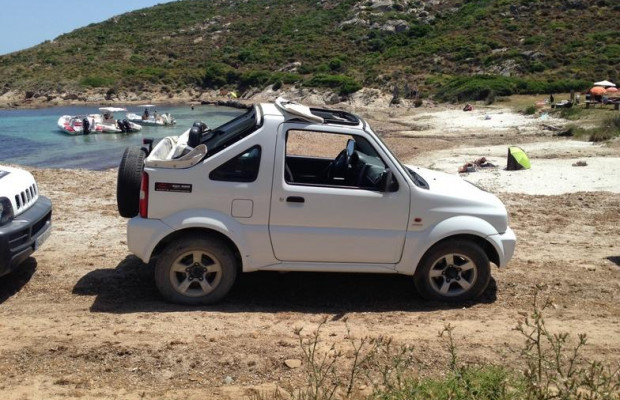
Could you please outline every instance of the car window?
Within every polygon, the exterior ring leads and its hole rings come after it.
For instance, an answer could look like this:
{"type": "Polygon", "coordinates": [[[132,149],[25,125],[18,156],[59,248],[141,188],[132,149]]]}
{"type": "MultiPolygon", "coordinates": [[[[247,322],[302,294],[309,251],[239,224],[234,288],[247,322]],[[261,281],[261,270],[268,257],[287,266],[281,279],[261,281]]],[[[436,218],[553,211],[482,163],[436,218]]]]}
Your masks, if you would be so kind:
{"type": "Polygon", "coordinates": [[[245,182],[251,182],[255,181],[258,175],[261,157],[261,146],[254,146],[221,165],[210,173],[209,178],[216,181],[245,182]]]}
{"type": "Polygon", "coordinates": [[[309,185],[346,187],[379,190],[386,167],[373,146],[363,136],[304,130],[289,130],[286,137],[286,158],[284,172],[284,179],[288,184],[297,185],[309,185]],[[354,150],[347,156],[347,147],[354,150]]]}
{"type": "Polygon", "coordinates": [[[292,130],[288,132],[286,144],[286,155],[310,157],[335,158],[346,146],[348,140],[354,138],[350,135],[346,135],[314,131],[304,131],[292,130]]]}

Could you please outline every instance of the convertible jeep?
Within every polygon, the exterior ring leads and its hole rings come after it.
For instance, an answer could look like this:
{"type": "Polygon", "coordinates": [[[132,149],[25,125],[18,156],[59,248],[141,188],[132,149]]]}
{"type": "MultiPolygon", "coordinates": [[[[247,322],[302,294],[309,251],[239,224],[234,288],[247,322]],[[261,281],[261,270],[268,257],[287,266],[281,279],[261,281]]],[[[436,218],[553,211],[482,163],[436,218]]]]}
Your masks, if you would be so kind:
{"type": "Polygon", "coordinates": [[[516,239],[508,224],[507,211],[499,199],[457,176],[402,164],[362,118],[348,112],[308,107],[279,98],[274,104],[257,104],[238,117],[216,128],[210,128],[199,122],[181,135],[162,139],[153,147],[153,141],[145,141],[145,147],[129,147],[124,153],[118,172],[117,202],[120,214],[129,218],[127,233],[129,250],[146,263],[154,260],[156,286],[168,301],[185,304],[209,304],[222,299],[231,289],[239,272],[266,271],[304,271],[400,274],[412,276],[416,288],[424,298],[458,303],[479,296],[489,284],[491,263],[503,268],[513,255],[516,239]]]}

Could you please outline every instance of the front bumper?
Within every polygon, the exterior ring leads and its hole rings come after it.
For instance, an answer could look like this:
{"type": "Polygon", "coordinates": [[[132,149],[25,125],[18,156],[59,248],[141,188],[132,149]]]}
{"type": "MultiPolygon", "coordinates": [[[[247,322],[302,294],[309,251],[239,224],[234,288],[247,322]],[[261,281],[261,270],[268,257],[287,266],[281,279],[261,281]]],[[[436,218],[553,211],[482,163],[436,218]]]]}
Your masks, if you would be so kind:
{"type": "Polygon", "coordinates": [[[0,276],[7,274],[15,269],[33,253],[47,238],[51,232],[52,204],[50,200],[43,196],[39,196],[38,200],[26,211],[18,216],[9,223],[0,227],[0,276]]]}
{"type": "Polygon", "coordinates": [[[499,257],[499,263],[498,267],[505,267],[512,257],[513,257],[516,245],[516,235],[509,226],[506,231],[502,234],[493,235],[487,236],[493,243],[498,253],[499,257]]]}

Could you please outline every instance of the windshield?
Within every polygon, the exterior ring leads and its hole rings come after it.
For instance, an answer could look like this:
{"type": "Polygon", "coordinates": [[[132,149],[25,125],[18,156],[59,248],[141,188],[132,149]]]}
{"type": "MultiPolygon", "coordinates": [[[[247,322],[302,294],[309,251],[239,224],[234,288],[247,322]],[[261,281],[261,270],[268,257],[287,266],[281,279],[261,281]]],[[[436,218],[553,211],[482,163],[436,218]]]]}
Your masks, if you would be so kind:
{"type": "Polygon", "coordinates": [[[394,154],[391,150],[381,138],[380,136],[373,132],[368,124],[364,120],[364,125],[366,130],[374,134],[378,141],[382,143],[387,152],[392,156],[393,160],[404,170],[415,185],[421,188],[429,189],[428,183],[418,174],[410,168],[406,167],[394,154]]]}

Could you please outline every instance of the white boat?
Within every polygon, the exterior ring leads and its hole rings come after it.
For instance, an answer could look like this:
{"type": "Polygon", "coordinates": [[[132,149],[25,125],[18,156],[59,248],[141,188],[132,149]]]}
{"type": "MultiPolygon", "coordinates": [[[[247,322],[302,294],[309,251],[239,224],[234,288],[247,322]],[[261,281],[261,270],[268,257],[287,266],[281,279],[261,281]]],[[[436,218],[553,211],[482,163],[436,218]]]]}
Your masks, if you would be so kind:
{"type": "Polygon", "coordinates": [[[155,109],[155,105],[141,105],[140,108],[144,108],[144,111],[141,116],[136,113],[127,113],[126,118],[130,121],[141,125],[152,126],[162,126],[175,124],[176,122],[170,113],[158,113],[155,109]]]}
{"type": "Polygon", "coordinates": [[[95,124],[95,114],[91,114],[89,115],[78,115],[76,116],[64,115],[59,118],[57,124],[60,130],[65,133],[71,135],[81,135],[93,133],[100,133],[103,128],[95,124]]]}
{"type": "Polygon", "coordinates": [[[76,116],[64,115],[59,118],[57,124],[61,131],[70,135],[85,135],[93,133],[128,133],[140,131],[143,127],[126,119],[120,120],[116,120],[113,113],[116,112],[128,111],[124,108],[112,107],[102,107],[99,114],[78,115],[76,116]]]}
{"type": "Polygon", "coordinates": [[[113,113],[118,112],[126,112],[127,108],[111,107],[102,107],[98,109],[103,113],[99,114],[95,114],[95,124],[97,127],[102,126],[102,133],[128,133],[140,131],[142,126],[126,119],[120,120],[116,120],[113,113]]]}

